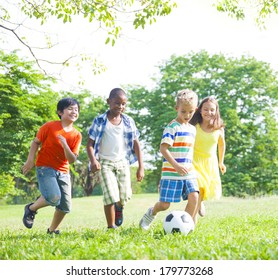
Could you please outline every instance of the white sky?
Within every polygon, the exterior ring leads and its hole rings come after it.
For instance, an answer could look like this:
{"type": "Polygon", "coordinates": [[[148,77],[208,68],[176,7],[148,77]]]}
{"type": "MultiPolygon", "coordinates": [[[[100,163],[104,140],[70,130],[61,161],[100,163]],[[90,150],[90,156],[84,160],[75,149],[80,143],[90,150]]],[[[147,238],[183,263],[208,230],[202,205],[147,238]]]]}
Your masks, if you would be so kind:
{"type": "MultiPolygon", "coordinates": [[[[92,54],[105,64],[107,71],[102,74],[94,76],[85,62],[80,65],[81,70],[77,71],[77,67],[70,67],[63,70],[62,75],[63,82],[59,83],[59,89],[69,89],[70,87],[85,88],[98,95],[107,96],[112,88],[132,84],[140,84],[144,86],[152,86],[151,78],[158,72],[156,66],[163,60],[169,59],[172,54],[183,55],[191,51],[197,52],[203,49],[211,53],[222,53],[232,56],[247,54],[255,57],[259,60],[270,62],[273,68],[278,69],[278,45],[277,41],[278,17],[274,16],[268,21],[266,30],[262,31],[255,25],[254,18],[244,21],[238,21],[218,12],[211,4],[215,1],[203,0],[177,0],[178,6],[170,15],[159,19],[154,24],[146,26],[144,30],[139,29],[135,31],[124,28],[122,37],[117,41],[115,46],[104,45],[105,38],[102,34],[94,32],[95,26],[82,20],[78,23],[66,24],[52,23],[43,27],[49,32],[58,33],[57,38],[61,43],[54,49],[47,54],[59,60],[73,52],[82,52],[92,54]],[[81,75],[84,80],[85,85],[77,86],[81,75]]],[[[58,72],[58,66],[53,65],[49,70],[53,72],[58,72]]],[[[33,40],[38,40],[39,36],[33,36],[33,40]]]]}

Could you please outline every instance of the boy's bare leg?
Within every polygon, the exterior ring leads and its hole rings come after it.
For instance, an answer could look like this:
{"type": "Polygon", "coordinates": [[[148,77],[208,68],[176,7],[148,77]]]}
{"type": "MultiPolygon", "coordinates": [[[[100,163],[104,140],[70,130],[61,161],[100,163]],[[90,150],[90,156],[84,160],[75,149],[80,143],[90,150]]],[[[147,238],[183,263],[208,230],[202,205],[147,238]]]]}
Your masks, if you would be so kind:
{"type": "Polygon", "coordinates": [[[197,220],[196,219],[198,207],[198,200],[199,196],[198,192],[193,192],[188,195],[188,202],[186,206],[185,211],[191,215],[195,224],[196,224],[197,220]]]}
{"type": "Polygon", "coordinates": [[[115,211],[114,204],[110,204],[108,205],[104,205],[104,210],[107,222],[108,228],[115,227],[115,211]]]}
{"type": "Polygon", "coordinates": [[[54,213],[54,214],[51,224],[49,228],[49,231],[52,232],[57,229],[59,225],[62,221],[66,214],[67,213],[65,213],[58,209],[56,209],[54,213]]]}
{"type": "Polygon", "coordinates": [[[152,213],[154,216],[159,212],[167,210],[170,206],[170,203],[168,202],[162,202],[160,201],[158,202],[154,205],[152,213]]]}
{"type": "Polygon", "coordinates": [[[49,206],[49,203],[45,200],[43,196],[40,196],[34,203],[29,206],[29,209],[34,212],[35,212],[39,209],[44,207],[49,206]]]}

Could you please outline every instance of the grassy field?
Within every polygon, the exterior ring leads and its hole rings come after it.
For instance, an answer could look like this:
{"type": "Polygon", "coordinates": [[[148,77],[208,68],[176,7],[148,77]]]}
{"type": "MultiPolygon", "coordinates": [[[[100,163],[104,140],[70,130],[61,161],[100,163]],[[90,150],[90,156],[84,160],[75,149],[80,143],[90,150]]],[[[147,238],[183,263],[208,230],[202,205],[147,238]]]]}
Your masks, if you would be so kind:
{"type": "MultiPolygon", "coordinates": [[[[107,231],[103,210],[102,197],[97,196],[73,199],[73,211],[67,216],[61,226],[61,235],[53,237],[45,234],[52,218],[53,208],[49,207],[40,210],[36,218],[33,229],[29,230],[23,226],[22,219],[24,205],[6,206],[0,206],[0,260],[6,260],[181,260],[185,259],[192,260],[278,260],[278,196],[253,199],[222,198],[220,201],[206,202],[207,216],[200,219],[193,233],[187,236],[178,234],[172,235],[165,235],[162,226],[162,221],[166,214],[161,212],[150,230],[146,232],[138,228],[138,222],[146,210],[158,200],[158,194],[144,194],[142,195],[134,195],[132,199],[127,205],[124,212],[124,224],[115,231],[107,231]]],[[[170,210],[185,208],[183,203],[172,204],[170,210]]]]}

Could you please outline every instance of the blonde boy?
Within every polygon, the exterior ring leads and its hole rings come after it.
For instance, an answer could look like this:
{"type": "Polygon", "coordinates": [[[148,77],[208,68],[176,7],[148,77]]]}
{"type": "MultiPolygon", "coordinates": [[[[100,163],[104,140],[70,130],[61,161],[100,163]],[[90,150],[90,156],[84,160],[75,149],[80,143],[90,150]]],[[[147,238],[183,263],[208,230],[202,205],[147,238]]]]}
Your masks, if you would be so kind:
{"type": "Polygon", "coordinates": [[[160,146],[160,151],[163,156],[162,176],[160,182],[160,196],[159,200],[154,206],[149,208],[140,221],[139,226],[146,230],[147,230],[155,218],[158,212],[167,210],[172,202],[180,202],[181,197],[188,202],[184,210],[189,213],[195,222],[199,192],[196,176],[192,165],[194,144],[196,133],[196,129],[189,122],[197,108],[198,98],[195,92],[191,90],[186,89],[178,92],[176,100],[176,104],[175,108],[177,112],[177,117],[168,124],[164,130],[160,146]]]}

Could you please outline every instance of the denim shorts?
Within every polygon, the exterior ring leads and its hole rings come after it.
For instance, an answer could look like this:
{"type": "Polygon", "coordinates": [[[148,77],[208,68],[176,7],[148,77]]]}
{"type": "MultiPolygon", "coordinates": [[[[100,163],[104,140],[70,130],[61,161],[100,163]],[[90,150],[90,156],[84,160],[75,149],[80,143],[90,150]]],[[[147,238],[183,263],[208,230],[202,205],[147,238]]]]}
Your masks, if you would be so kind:
{"type": "Polygon", "coordinates": [[[181,202],[181,196],[183,200],[187,200],[188,199],[188,195],[193,192],[198,192],[199,194],[198,182],[197,184],[197,179],[175,180],[165,179],[160,180],[160,201],[165,202],[181,202]]]}
{"type": "Polygon", "coordinates": [[[41,194],[48,203],[52,206],[57,206],[55,207],[65,213],[69,213],[71,209],[71,182],[69,173],[63,173],[52,168],[46,167],[36,167],[36,171],[39,187],[41,194]]]}

